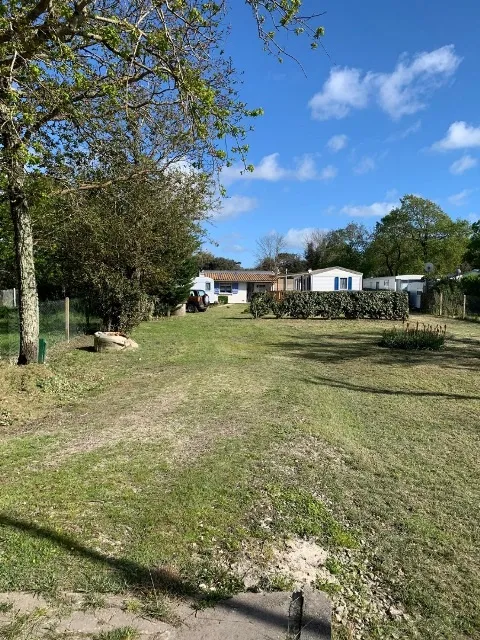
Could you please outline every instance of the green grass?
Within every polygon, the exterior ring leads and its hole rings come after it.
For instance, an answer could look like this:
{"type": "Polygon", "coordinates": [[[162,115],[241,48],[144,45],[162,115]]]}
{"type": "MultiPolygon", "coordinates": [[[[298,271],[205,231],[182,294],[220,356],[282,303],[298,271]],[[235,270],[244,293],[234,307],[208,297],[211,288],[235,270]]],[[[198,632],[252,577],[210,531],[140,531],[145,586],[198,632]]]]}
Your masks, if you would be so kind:
{"type": "Polygon", "coordinates": [[[92,638],[92,640],[137,640],[140,636],[139,632],[135,629],[130,627],[123,627],[110,631],[106,631],[96,634],[92,638]]]}
{"type": "Polygon", "coordinates": [[[312,537],[331,552],[328,567],[343,588],[358,588],[360,559],[384,591],[408,613],[411,620],[371,620],[363,638],[440,638],[469,639],[479,637],[478,486],[480,325],[458,321],[446,322],[452,338],[440,352],[393,352],[377,346],[387,322],[250,319],[241,307],[230,306],[142,325],[133,335],[142,347],[136,353],[96,354],[74,348],[87,345],[87,338],[52,351],[48,367],[0,368],[0,400],[2,408],[0,482],[0,590],[83,590],[89,593],[123,592],[144,597],[199,593],[207,602],[242,588],[229,566],[248,552],[268,561],[273,549],[287,536],[312,537]]]}

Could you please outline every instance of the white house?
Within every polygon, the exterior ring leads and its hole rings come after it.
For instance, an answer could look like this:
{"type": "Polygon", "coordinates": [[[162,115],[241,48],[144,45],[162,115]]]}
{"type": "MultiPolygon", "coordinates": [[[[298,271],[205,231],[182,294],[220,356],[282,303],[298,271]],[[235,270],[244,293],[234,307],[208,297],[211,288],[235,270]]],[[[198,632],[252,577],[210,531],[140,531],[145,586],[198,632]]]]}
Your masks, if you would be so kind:
{"type": "Polygon", "coordinates": [[[229,303],[244,303],[249,302],[253,293],[260,292],[270,291],[276,287],[277,278],[274,272],[266,271],[257,271],[239,270],[235,271],[217,270],[205,270],[199,274],[199,279],[209,279],[213,281],[214,301],[218,300],[218,296],[227,296],[229,303]]]}
{"type": "Polygon", "coordinates": [[[294,290],[301,291],[346,291],[351,290],[358,291],[362,289],[362,273],[336,266],[322,269],[310,270],[308,272],[294,275],[294,290]]]}
{"type": "Polygon", "coordinates": [[[412,308],[421,308],[421,297],[426,289],[426,285],[425,276],[416,274],[404,274],[395,276],[385,276],[363,279],[363,288],[367,290],[381,290],[406,291],[409,295],[409,303],[412,308]]]}

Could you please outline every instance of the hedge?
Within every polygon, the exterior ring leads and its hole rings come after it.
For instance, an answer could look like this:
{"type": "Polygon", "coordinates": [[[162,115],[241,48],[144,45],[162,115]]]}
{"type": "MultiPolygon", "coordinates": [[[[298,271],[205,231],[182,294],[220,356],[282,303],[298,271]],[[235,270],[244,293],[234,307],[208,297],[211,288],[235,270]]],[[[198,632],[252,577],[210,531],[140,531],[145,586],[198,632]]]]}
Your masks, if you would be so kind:
{"type": "Polygon", "coordinates": [[[343,317],[347,319],[359,319],[364,318],[398,320],[403,320],[407,318],[409,309],[407,292],[381,291],[336,291],[334,292],[286,292],[282,300],[277,300],[272,293],[259,293],[253,294],[250,306],[250,313],[257,318],[271,313],[278,318],[285,317],[304,319],[318,317],[327,319],[343,317]]]}

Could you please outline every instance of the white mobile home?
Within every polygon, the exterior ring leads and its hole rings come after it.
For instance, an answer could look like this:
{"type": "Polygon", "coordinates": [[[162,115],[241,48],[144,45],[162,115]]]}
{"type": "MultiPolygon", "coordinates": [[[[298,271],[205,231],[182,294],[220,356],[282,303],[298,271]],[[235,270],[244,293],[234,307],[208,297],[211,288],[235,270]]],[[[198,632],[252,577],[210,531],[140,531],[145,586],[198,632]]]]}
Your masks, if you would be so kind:
{"type": "Polygon", "coordinates": [[[363,281],[363,288],[366,290],[379,290],[406,291],[409,295],[409,303],[411,308],[421,308],[421,296],[425,291],[426,283],[423,275],[413,274],[403,274],[403,275],[366,278],[363,281]]]}
{"type": "Polygon", "coordinates": [[[214,280],[201,274],[201,275],[195,278],[192,284],[191,288],[204,290],[209,297],[210,304],[217,301],[217,297],[214,292],[214,280]]]}
{"type": "Polygon", "coordinates": [[[362,283],[363,273],[336,266],[334,267],[312,270],[305,273],[294,275],[294,290],[299,291],[350,291],[348,290],[358,291],[362,289],[362,283]]]}

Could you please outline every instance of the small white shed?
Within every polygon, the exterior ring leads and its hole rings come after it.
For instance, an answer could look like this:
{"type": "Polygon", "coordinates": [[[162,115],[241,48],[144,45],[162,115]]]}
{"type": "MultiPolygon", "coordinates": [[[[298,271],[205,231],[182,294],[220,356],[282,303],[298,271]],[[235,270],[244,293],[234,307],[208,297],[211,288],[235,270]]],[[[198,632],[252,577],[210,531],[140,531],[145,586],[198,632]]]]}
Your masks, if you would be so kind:
{"type": "Polygon", "coordinates": [[[403,274],[395,276],[386,276],[367,278],[363,279],[363,286],[365,290],[389,290],[398,292],[403,291],[407,292],[409,296],[409,303],[411,308],[421,309],[421,299],[426,290],[426,285],[425,276],[418,274],[403,274]]]}
{"type": "Polygon", "coordinates": [[[294,290],[301,291],[347,291],[352,290],[357,291],[362,290],[362,283],[363,273],[336,266],[322,269],[313,270],[300,274],[294,275],[294,290]]]}

